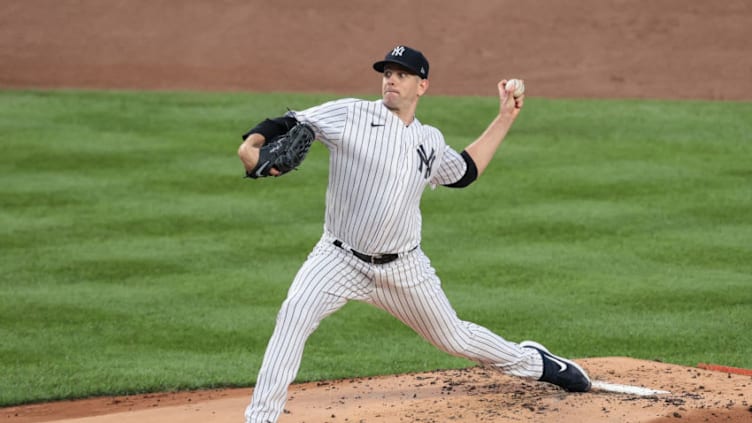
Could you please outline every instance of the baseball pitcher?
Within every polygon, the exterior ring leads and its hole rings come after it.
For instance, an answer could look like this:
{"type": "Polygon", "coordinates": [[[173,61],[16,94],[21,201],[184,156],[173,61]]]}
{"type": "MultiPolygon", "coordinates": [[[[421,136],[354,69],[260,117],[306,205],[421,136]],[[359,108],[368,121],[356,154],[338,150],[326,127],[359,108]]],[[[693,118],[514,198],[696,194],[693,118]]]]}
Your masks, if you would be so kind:
{"type": "Polygon", "coordinates": [[[427,186],[466,187],[482,175],[524,105],[524,82],[519,80],[501,80],[498,85],[499,112],[481,135],[460,153],[450,147],[438,129],[420,122],[415,115],[419,101],[429,88],[429,63],[421,52],[399,44],[372,66],[381,76],[381,100],[371,101],[347,98],[329,102],[302,111],[291,111],[278,118],[264,120],[244,135],[238,153],[249,178],[281,176],[300,165],[314,140],[319,140],[329,152],[329,176],[323,234],[298,272],[278,313],[276,325],[267,347],[250,404],[245,411],[246,423],[268,423],[277,421],[285,405],[288,386],[294,381],[300,365],[306,341],[322,320],[353,300],[365,302],[388,312],[441,350],[512,375],[549,382],[571,392],[585,392],[591,388],[590,379],[582,368],[572,361],[555,355],[536,342],[513,343],[479,325],[460,319],[447,298],[431,262],[420,246],[422,221],[419,207],[422,194],[427,186]]]}

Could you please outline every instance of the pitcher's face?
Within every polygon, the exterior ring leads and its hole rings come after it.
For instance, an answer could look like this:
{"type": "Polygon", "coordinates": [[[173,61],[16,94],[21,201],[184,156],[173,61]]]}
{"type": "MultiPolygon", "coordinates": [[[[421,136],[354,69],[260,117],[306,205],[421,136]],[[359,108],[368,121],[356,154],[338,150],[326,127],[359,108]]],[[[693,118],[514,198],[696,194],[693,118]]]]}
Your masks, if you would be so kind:
{"type": "Polygon", "coordinates": [[[428,87],[428,79],[423,79],[404,68],[395,64],[387,64],[384,69],[382,81],[382,93],[383,101],[387,108],[393,111],[404,111],[416,108],[419,97],[425,93],[428,87]]]}

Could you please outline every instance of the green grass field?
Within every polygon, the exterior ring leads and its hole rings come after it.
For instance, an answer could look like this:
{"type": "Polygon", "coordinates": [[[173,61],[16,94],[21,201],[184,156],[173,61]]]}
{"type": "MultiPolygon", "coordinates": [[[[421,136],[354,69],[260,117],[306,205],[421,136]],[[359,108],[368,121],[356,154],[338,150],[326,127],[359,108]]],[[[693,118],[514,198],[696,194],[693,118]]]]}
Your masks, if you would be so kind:
{"type": "MultiPolygon", "coordinates": [[[[252,386],[278,308],[293,276],[322,231],[327,171],[326,150],[318,143],[299,171],[279,179],[245,180],[236,152],[243,131],[265,117],[311,106],[335,96],[316,95],[35,91],[0,91],[0,405],[89,396],[209,387],[252,386]]],[[[467,190],[430,189],[423,198],[425,248],[460,316],[493,329],[510,340],[534,339],[569,357],[626,356],[689,365],[705,362],[752,368],[752,110],[752,103],[641,101],[584,101],[531,98],[487,173],[467,190]]],[[[308,343],[299,381],[465,367],[473,364],[439,352],[385,313],[353,302],[321,324],[308,343]]],[[[494,98],[428,97],[422,101],[419,119],[442,129],[448,141],[459,150],[475,138],[497,112],[494,98]]]]}

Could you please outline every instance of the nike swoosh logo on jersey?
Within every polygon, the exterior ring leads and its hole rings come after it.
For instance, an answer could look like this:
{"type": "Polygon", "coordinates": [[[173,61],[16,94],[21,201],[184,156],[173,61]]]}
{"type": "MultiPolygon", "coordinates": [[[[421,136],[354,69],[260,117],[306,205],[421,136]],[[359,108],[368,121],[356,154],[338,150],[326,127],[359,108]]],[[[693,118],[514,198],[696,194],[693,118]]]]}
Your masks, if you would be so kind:
{"type": "Polygon", "coordinates": [[[384,124],[380,124],[372,122],[371,125],[371,127],[382,127],[386,125],[384,124]]]}

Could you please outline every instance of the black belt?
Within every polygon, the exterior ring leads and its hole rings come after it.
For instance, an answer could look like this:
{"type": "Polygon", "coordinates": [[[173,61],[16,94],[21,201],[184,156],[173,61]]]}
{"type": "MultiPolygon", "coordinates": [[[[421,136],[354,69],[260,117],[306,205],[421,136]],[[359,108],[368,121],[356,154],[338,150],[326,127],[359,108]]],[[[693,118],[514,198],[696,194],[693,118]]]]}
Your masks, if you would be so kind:
{"type": "MultiPolygon", "coordinates": [[[[399,258],[399,254],[394,253],[375,255],[373,256],[361,253],[353,249],[350,249],[353,255],[359,259],[365,262],[373,264],[386,264],[391,262],[399,258]]],[[[333,243],[335,246],[340,248],[345,249],[342,242],[336,239],[333,243]]]]}

